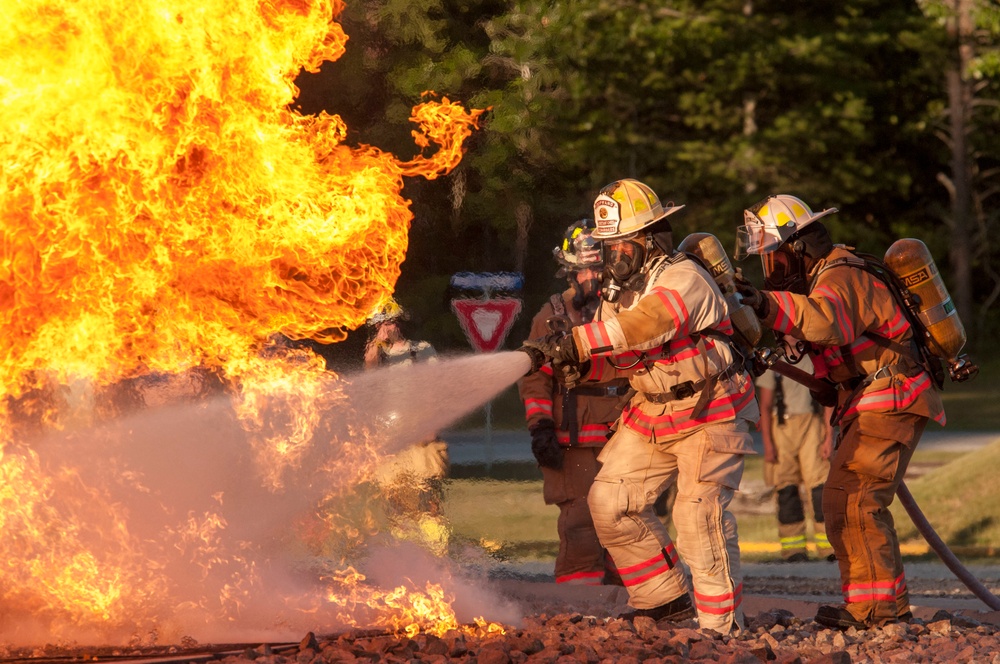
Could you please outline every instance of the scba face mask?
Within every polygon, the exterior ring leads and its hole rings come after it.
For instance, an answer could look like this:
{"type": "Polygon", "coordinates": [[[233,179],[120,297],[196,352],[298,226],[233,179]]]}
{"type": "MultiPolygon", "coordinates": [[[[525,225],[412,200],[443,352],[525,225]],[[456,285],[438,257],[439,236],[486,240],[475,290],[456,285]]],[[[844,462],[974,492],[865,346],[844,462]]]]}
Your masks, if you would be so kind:
{"type": "Polygon", "coordinates": [[[599,266],[572,271],[567,274],[567,280],[573,292],[572,301],[573,308],[579,312],[584,323],[590,322],[593,318],[601,301],[600,297],[601,279],[602,271],[599,266]]]}
{"type": "Polygon", "coordinates": [[[634,238],[605,241],[604,246],[605,261],[604,276],[604,282],[601,290],[603,299],[611,303],[618,301],[623,290],[637,290],[641,288],[644,277],[642,270],[645,260],[646,249],[644,244],[639,240],[634,238]]]}

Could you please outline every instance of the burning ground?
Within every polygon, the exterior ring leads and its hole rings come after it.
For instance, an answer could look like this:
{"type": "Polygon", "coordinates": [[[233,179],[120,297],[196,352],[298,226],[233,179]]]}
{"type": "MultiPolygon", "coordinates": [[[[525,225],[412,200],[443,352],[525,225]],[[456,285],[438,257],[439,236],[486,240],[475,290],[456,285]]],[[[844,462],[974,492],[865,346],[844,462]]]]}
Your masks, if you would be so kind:
{"type": "Polygon", "coordinates": [[[285,340],[338,341],[391,293],[405,255],[412,212],[401,193],[404,176],[438,177],[455,166],[480,113],[434,98],[412,109],[417,157],[404,161],[373,147],[345,145],[346,126],[337,115],[303,116],[291,110],[297,75],[339,57],[348,39],[335,19],[343,4],[338,0],[29,2],[0,0],[0,237],[0,565],[0,641],[17,644],[59,640],[91,643],[168,642],[183,638],[268,638],[310,625],[374,624],[396,629],[421,620],[444,629],[456,620],[440,583],[376,587],[333,546],[375,537],[365,522],[339,521],[335,502],[365,482],[378,459],[406,443],[344,392],[347,381],[326,371],[322,360],[285,340]]]}

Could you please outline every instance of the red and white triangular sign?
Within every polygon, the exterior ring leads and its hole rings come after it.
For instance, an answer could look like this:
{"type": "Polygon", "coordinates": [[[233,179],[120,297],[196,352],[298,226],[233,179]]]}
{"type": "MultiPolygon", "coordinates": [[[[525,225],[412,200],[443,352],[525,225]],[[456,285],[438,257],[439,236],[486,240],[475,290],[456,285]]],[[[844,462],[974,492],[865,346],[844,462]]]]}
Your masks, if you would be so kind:
{"type": "Polygon", "coordinates": [[[514,298],[495,298],[491,299],[455,299],[450,303],[470,343],[477,351],[485,353],[496,351],[503,343],[522,307],[522,300],[514,298]]]}

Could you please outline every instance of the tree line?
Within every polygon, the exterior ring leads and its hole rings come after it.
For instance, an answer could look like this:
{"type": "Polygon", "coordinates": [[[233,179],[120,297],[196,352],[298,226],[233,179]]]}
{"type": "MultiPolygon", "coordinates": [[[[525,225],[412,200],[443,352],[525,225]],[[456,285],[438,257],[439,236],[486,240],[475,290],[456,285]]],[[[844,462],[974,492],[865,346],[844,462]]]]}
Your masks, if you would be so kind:
{"type": "Polygon", "coordinates": [[[930,247],[974,344],[1000,330],[1000,248],[997,241],[1000,170],[1000,6],[989,0],[850,0],[831,2],[756,0],[657,1],[608,0],[354,0],[339,18],[350,38],[344,58],[298,78],[300,111],[338,113],[348,122],[350,142],[373,145],[405,157],[414,150],[407,116],[427,89],[477,108],[489,108],[459,167],[441,180],[408,180],[404,191],[415,214],[397,296],[420,324],[419,335],[444,348],[468,348],[448,304],[450,274],[461,271],[519,271],[525,273],[525,310],[507,345],[513,347],[525,336],[532,313],[559,285],[550,253],[568,224],[586,215],[600,186],[630,176],[648,183],[664,199],[688,206],[675,225],[675,243],[691,231],[713,232],[730,249],[744,208],[773,193],[794,193],[815,208],[838,207],[828,224],[836,240],[879,255],[898,237],[919,237],[930,247]]]}

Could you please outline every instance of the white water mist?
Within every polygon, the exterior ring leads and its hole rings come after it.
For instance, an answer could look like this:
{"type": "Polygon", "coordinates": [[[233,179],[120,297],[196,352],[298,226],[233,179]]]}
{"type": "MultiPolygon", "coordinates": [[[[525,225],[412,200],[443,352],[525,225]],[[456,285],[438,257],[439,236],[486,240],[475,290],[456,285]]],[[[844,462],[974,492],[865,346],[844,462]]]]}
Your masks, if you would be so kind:
{"type": "MultiPolygon", "coordinates": [[[[314,560],[298,540],[300,524],[316,517],[317,504],[334,483],[350,488],[363,472],[329,475],[328,467],[348,445],[359,444],[345,433],[359,422],[381,432],[372,441],[387,456],[433,435],[490,400],[526,372],[531,362],[525,353],[513,352],[439,359],[433,362],[387,368],[342,378],[348,400],[324,416],[326,423],[284,489],[277,491],[264,481],[249,439],[226,397],[219,395],[200,401],[178,401],[139,410],[102,425],[47,432],[29,443],[42,471],[52,478],[53,502],[82,504],[94,496],[112,506],[135,549],[128,555],[138,566],[133,575],[139,581],[157,577],[157,592],[130,599],[137,609],[130,624],[104,630],[101,626],[60,623],[58,614],[32,615],[29,608],[10,607],[0,630],[0,642],[25,646],[53,638],[80,643],[171,643],[188,636],[202,642],[297,640],[307,631],[330,632],[345,626],[334,608],[324,603],[323,561],[314,560]],[[195,526],[216,519],[211,542],[192,541],[195,526]],[[235,613],[219,597],[232,593],[235,613]]],[[[479,616],[504,623],[517,620],[517,611],[478,583],[447,572],[450,562],[427,555],[419,565],[412,553],[396,561],[390,548],[372,556],[360,566],[377,580],[392,581],[407,574],[438,581],[447,593],[462,598],[454,604],[460,623],[479,616]]],[[[78,526],[89,533],[95,560],[122,560],[117,539],[106,539],[98,528],[84,519],[78,526]]]]}

